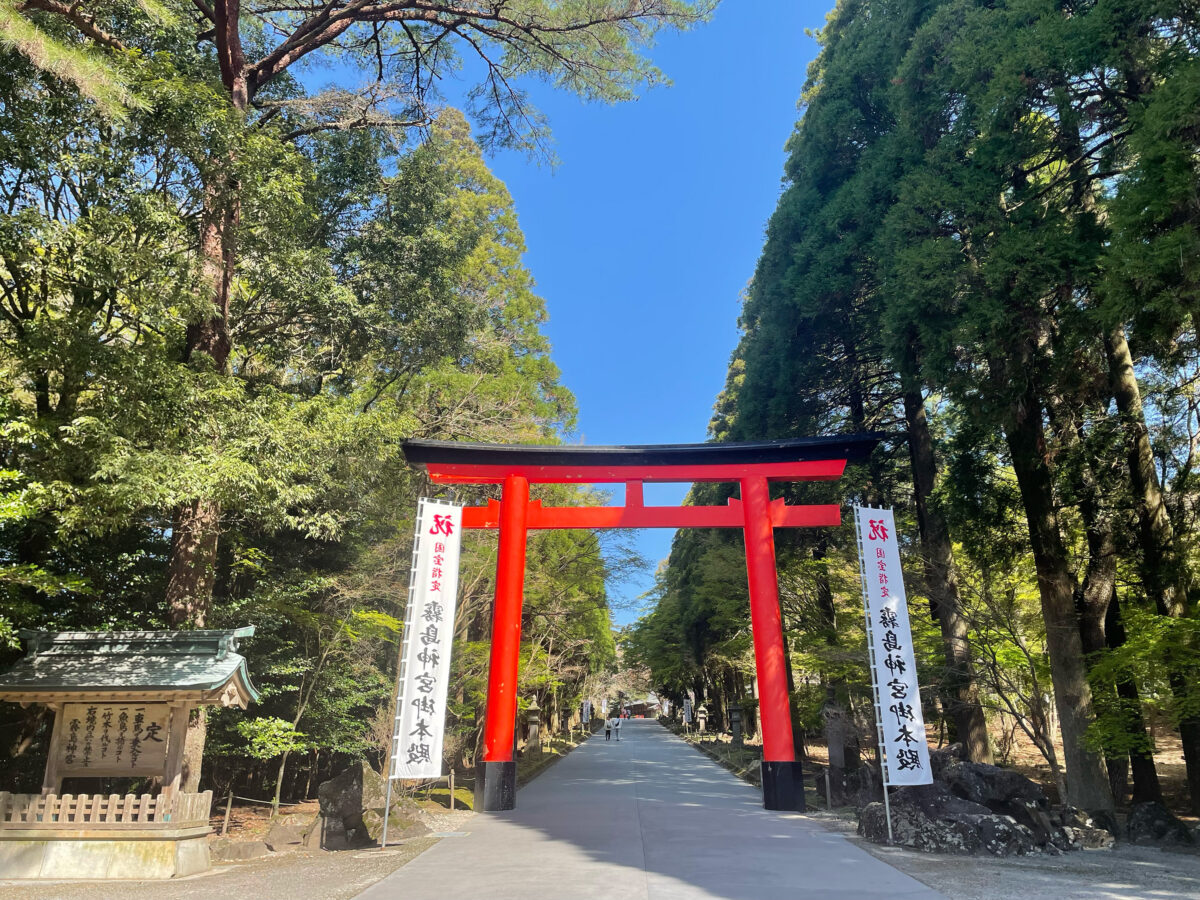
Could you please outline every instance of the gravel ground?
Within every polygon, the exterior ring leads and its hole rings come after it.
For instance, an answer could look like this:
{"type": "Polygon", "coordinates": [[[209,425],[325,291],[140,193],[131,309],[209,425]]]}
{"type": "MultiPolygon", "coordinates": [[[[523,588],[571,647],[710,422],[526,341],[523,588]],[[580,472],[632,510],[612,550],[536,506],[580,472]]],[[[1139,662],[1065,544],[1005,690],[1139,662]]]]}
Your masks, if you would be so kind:
{"type": "MultiPolygon", "coordinates": [[[[210,872],[186,878],[163,881],[69,881],[47,882],[0,880],[0,900],[185,900],[190,897],[216,900],[349,900],[438,842],[439,837],[429,836],[409,840],[385,849],[333,852],[300,851],[236,863],[220,863],[210,872]]],[[[429,815],[429,823],[436,832],[465,831],[473,813],[465,811],[429,815]]]]}
{"type": "Polygon", "coordinates": [[[1057,900],[1198,900],[1200,896],[1200,853],[1121,844],[1109,851],[1077,851],[1054,857],[1046,855],[1004,858],[931,854],[872,844],[854,834],[854,822],[817,813],[814,817],[831,830],[839,831],[877,857],[954,900],[1037,900],[1042,897],[1057,900]]]}
{"type": "Polygon", "coordinates": [[[164,881],[62,881],[56,882],[0,881],[0,897],[4,900],[89,900],[182,900],[186,898],[204,898],[208,900],[290,900],[294,898],[312,898],[316,900],[349,900],[436,843],[437,839],[421,838],[387,850],[346,851],[333,853],[303,851],[237,863],[225,863],[205,874],[164,881]]]}

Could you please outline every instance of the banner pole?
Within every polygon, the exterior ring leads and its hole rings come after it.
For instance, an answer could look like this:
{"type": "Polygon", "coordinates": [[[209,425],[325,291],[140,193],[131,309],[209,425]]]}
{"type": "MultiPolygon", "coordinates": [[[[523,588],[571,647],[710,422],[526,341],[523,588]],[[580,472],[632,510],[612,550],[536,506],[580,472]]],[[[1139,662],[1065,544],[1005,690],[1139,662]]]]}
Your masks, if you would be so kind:
{"type": "Polygon", "coordinates": [[[387,839],[388,825],[390,818],[390,814],[392,794],[391,764],[389,759],[389,770],[388,774],[384,815],[384,820],[380,846],[381,850],[385,848],[387,844],[387,839]]]}
{"type": "Polygon", "coordinates": [[[395,771],[395,759],[398,751],[396,729],[401,717],[407,655],[406,651],[414,618],[414,603],[417,581],[417,572],[421,534],[421,525],[424,520],[425,499],[420,497],[417,512],[410,569],[410,584],[405,614],[404,627],[400,643],[397,676],[396,701],[394,710],[393,731],[390,741],[386,775],[387,781],[385,813],[381,839],[380,850],[386,847],[392,795],[392,784],[395,771]]]}
{"type": "Polygon", "coordinates": [[[873,635],[867,581],[866,554],[862,539],[861,517],[864,507],[854,506],[856,540],[858,545],[866,637],[871,673],[875,717],[880,764],[882,787],[889,846],[893,844],[893,831],[890,809],[888,768],[885,760],[886,744],[882,723],[882,705],[873,635]]]}

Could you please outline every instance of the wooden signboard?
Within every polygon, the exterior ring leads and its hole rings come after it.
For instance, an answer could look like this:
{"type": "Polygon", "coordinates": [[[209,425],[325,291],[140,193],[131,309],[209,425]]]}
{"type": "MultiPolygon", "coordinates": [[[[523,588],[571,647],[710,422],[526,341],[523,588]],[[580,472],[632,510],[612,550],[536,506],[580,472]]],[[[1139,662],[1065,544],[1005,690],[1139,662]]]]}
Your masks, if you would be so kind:
{"type": "Polygon", "coordinates": [[[165,703],[65,703],[60,713],[61,721],[55,767],[58,777],[70,776],[163,775],[167,754],[171,707],[165,703]]]}

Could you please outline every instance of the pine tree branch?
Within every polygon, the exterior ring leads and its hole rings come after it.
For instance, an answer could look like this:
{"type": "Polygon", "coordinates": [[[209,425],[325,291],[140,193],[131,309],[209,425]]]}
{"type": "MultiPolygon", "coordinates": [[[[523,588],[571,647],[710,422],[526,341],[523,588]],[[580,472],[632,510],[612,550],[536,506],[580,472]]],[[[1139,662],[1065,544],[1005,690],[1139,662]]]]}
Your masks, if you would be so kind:
{"type": "Polygon", "coordinates": [[[60,16],[71,22],[81,32],[101,45],[113,50],[122,51],[127,49],[126,45],[113,35],[100,28],[95,22],[94,18],[81,10],[79,3],[67,3],[56,0],[25,0],[15,6],[18,12],[24,12],[31,10],[43,11],[60,16]]]}

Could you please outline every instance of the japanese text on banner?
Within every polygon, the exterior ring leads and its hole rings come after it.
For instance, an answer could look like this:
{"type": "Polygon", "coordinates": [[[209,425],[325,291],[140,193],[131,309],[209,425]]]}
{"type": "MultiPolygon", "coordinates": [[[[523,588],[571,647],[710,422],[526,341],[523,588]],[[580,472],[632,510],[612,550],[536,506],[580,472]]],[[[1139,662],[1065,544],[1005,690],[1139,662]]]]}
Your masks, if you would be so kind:
{"type": "Polygon", "coordinates": [[[442,752],[455,614],[462,520],[461,507],[423,499],[418,518],[415,556],[408,614],[405,625],[399,696],[392,747],[391,778],[437,778],[442,776],[442,752]]]}
{"type": "Polygon", "coordinates": [[[879,699],[885,761],[889,785],[927,784],[932,782],[906,598],[892,510],[855,507],[856,524],[859,532],[859,543],[863,556],[864,602],[874,654],[872,675],[879,699]]]}

